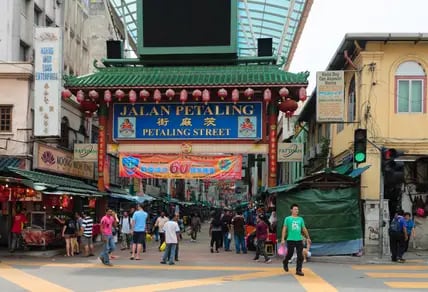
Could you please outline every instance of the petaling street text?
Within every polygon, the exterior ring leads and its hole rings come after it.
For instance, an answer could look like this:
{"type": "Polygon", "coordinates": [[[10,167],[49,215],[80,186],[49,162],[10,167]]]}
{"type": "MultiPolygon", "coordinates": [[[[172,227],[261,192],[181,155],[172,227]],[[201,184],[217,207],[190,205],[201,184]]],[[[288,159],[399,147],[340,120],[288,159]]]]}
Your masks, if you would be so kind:
{"type": "Polygon", "coordinates": [[[232,116],[236,115],[245,116],[253,115],[255,110],[253,104],[239,105],[241,104],[232,104],[196,105],[175,105],[177,106],[152,104],[147,105],[139,104],[133,105],[125,104],[120,112],[120,116],[169,116],[173,113],[176,116],[232,116]]]}
{"type": "Polygon", "coordinates": [[[212,137],[216,137],[229,136],[231,129],[229,128],[205,128],[207,129],[202,128],[188,129],[189,128],[183,129],[164,129],[148,128],[142,130],[143,136],[150,137],[180,137],[187,136],[185,137],[198,136],[205,137],[207,136],[212,137]]]}

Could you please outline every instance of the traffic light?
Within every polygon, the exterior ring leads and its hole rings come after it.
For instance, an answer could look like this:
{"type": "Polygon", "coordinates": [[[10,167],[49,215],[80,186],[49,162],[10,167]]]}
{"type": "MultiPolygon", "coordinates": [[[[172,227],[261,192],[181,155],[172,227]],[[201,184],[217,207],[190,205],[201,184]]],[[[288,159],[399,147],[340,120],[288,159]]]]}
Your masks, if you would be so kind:
{"type": "Polygon", "coordinates": [[[403,155],[403,152],[392,148],[382,148],[382,157],[381,166],[384,177],[384,181],[385,185],[390,185],[399,184],[404,181],[404,163],[401,161],[396,161],[396,158],[403,155]]]}
{"type": "Polygon", "coordinates": [[[354,151],[353,158],[355,163],[362,163],[366,162],[366,158],[367,138],[367,130],[365,129],[356,129],[354,133],[354,151]]]}

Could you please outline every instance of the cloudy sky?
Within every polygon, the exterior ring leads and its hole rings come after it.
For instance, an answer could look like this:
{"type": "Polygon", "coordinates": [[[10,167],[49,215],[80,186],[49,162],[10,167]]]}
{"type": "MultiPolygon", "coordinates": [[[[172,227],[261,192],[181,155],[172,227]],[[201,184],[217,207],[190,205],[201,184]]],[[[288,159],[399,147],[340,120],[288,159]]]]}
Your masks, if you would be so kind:
{"type": "Polygon", "coordinates": [[[311,74],[309,79],[308,96],[311,92],[315,85],[315,72],[325,70],[325,69],[346,33],[383,32],[408,32],[417,33],[421,32],[428,33],[428,0],[315,0],[290,67],[291,72],[309,71],[311,74]]]}

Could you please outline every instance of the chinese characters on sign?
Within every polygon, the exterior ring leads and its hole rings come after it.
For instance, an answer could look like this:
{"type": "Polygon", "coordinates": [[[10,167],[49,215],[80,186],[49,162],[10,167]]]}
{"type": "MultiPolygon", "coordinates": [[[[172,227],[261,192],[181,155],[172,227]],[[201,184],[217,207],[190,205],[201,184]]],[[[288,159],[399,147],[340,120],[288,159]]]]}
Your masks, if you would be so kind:
{"type": "Polygon", "coordinates": [[[34,59],[35,73],[34,104],[35,112],[34,136],[60,136],[60,113],[61,103],[60,94],[62,74],[62,33],[61,28],[51,27],[36,27],[34,34],[35,60],[34,59]]]}
{"type": "Polygon", "coordinates": [[[316,107],[317,111],[317,122],[344,122],[344,71],[326,71],[324,72],[317,72],[317,97],[316,99],[317,103],[316,107]]]}
{"type": "Polygon", "coordinates": [[[237,104],[224,102],[225,103],[210,103],[206,105],[198,103],[174,104],[114,104],[113,131],[113,138],[119,140],[146,140],[197,139],[202,140],[207,139],[211,140],[216,139],[261,139],[262,135],[262,102],[250,102],[237,104]]]}

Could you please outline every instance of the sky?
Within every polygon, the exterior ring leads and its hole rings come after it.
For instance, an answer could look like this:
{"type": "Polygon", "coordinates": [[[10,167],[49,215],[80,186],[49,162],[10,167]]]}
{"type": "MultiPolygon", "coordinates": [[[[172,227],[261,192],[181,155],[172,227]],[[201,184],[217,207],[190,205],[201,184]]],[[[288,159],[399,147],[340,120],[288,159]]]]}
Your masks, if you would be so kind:
{"type": "Polygon", "coordinates": [[[311,10],[290,67],[290,72],[295,72],[310,71],[308,91],[308,95],[310,95],[315,86],[315,76],[317,71],[324,71],[343,39],[346,33],[375,33],[379,32],[388,33],[399,32],[422,33],[428,33],[428,23],[427,19],[428,9],[428,0],[314,0],[311,10]]]}

